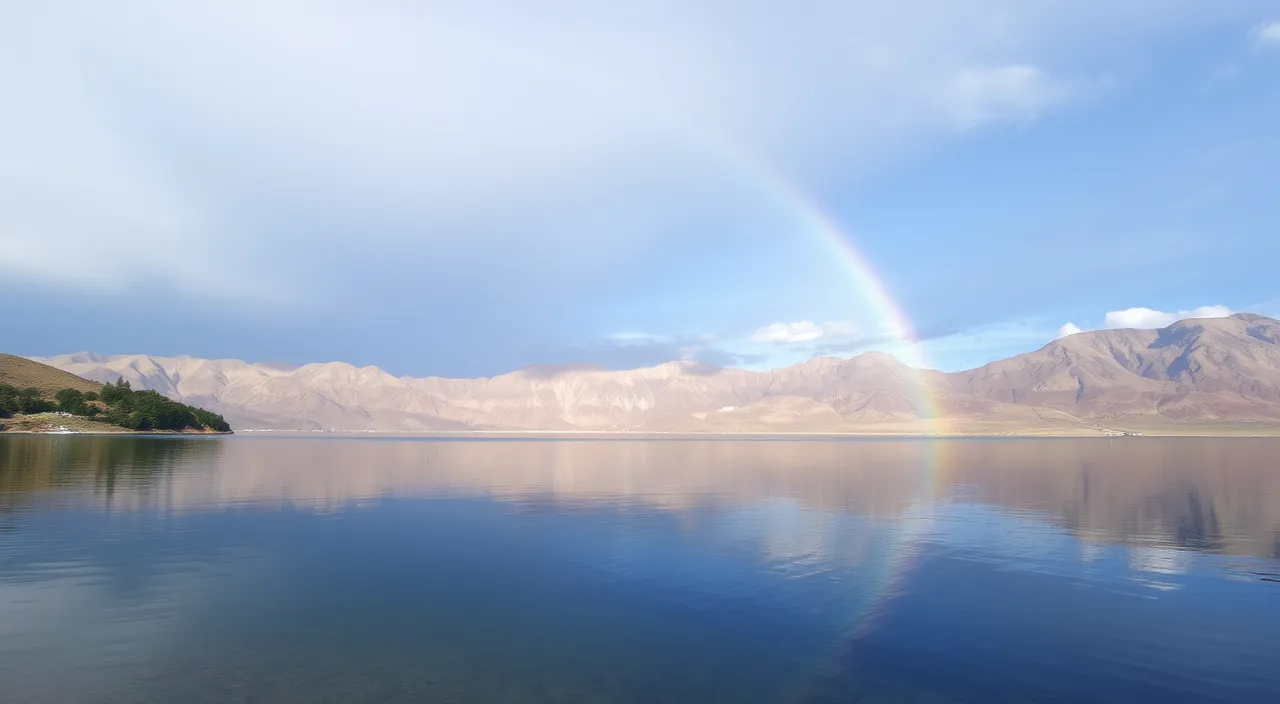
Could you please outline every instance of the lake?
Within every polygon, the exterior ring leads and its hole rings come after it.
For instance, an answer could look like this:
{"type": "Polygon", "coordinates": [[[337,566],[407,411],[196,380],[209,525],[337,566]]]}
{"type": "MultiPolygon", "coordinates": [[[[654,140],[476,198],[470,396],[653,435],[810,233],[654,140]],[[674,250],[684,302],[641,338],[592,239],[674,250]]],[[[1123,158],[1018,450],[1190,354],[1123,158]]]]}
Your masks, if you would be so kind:
{"type": "Polygon", "coordinates": [[[218,438],[0,436],[0,700],[7,702],[985,702],[1280,701],[1280,439],[881,440],[456,440],[240,437],[218,438]]]}

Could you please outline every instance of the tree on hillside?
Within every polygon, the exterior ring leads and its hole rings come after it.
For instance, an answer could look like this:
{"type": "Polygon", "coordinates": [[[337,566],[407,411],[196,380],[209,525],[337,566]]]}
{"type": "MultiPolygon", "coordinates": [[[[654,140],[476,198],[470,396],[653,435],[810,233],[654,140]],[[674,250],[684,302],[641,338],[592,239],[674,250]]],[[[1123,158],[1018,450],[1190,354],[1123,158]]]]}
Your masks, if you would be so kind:
{"type": "Polygon", "coordinates": [[[20,412],[19,397],[17,388],[7,384],[0,384],[0,418],[9,417],[20,412]]]}
{"type": "Polygon", "coordinates": [[[109,383],[105,385],[99,394],[99,398],[105,403],[111,406],[115,406],[122,400],[132,394],[131,385],[120,376],[115,384],[109,383]]]}
{"type": "Polygon", "coordinates": [[[58,410],[75,415],[85,415],[88,407],[86,401],[85,394],[77,390],[68,388],[57,391],[55,397],[58,406],[58,410]]]}
{"type": "Polygon", "coordinates": [[[155,391],[135,391],[131,397],[133,410],[147,418],[152,429],[161,430],[180,430],[186,428],[200,429],[201,425],[197,420],[191,408],[167,398],[155,391]]]}
{"type": "Polygon", "coordinates": [[[44,400],[40,389],[36,388],[25,388],[18,391],[19,409],[20,413],[29,414],[47,412],[54,410],[54,404],[44,400]]]}
{"type": "Polygon", "coordinates": [[[194,415],[201,425],[209,429],[219,432],[231,432],[230,426],[224,418],[219,414],[199,408],[194,409],[194,415]]]}
{"type": "Polygon", "coordinates": [[[0,384],[0,417],[8,417],[18,413],[27,414],[45,412],[53,410],[54,405],[43,399],[41,391],[35,388],[29,388],[19,389],[9,384],[0,384]]]}

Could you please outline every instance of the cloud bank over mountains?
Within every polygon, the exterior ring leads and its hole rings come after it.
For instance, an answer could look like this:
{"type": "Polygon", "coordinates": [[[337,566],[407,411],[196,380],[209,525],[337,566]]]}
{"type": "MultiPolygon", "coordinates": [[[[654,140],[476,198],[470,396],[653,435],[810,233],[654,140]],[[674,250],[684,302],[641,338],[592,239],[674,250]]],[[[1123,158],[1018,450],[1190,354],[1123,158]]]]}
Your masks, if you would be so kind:
{"type": "MultiPolygon", "coordinates": [[[[930,0],[902,3],[820,0],[804,5],[622,0],[618,2],[479,0],[463,3],[265,3],[241,0],[196,5],[148,0],[112,4],[53,0],[4,4],[0,21],[0,294],[28,296],[14,307],[77,323],[43,329],[104,338],[111,349],[153,347],[144,330],[100,323],[114,309],[142,307],[170,320],[173,351],[299,359],[340,357],[372,362],[394,353],[399,368],[481,374],[564,349],[638,358],[644,347],[607,341],[616,329],[655,330],[683,356],[728,358],[788,352],[793,345],[850,345],[878,338],[878,319],[824,239],[796,217],[793,192],[812,199],[867,257],[912,317],[929,325],[988,309],[975,295],[999,296],[1035,282],[1039,251],[966,241],[994,237],[981,221],[956,234],[965,204],[946,200],[978,172],[964,161],[935,172],[930,161],[1112,100],[1143,77],[1133,67],[1164,64],[1148,55],[1199,31],[1223,28],[1244,48],[1267,2],[930,0]],[[1000,282],[955,259],[957,238],[971,251],[999,252],[1000,282]],[[909,202],[884,202],[902,221],[867,215],[878,200],[857,190],[879,179],[909,202]],[[923,199],[897,181],[907,166],[924,175],[923,199]],[[696,339],[709,330],[737,341],[733,350],[696,339]],[[178,318],[195,307],[210,319],[185,324],[178,318]],[[914,222],[915,210],[937,210],[936,221],[914,222]]],[[[1030,182],[1025,170],[1059,159],[1033,150],[982,159],[981,174],[1030,182]]],[[[1044,230],[1038,213],[1009,216],[1022,234],[1044,230]]],[[[999,310],[971,323],[976,327],[1016,316],[999,310]]],[[[1262,24],[1257,41],[1271,42],[1273,24],[1262,24]]],[[[1087,123],[1087,135],[1114,132],[1087,123]]]]}

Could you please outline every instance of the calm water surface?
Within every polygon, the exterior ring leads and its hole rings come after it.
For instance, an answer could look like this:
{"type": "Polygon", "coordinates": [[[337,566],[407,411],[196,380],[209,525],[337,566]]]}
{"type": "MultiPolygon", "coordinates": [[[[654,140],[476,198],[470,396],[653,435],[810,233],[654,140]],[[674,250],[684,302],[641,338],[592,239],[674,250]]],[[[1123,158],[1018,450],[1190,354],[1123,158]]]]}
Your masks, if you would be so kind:
{"type": "Polygon", "coordinates": [[[350,439],[4,437],[0,439],[0,699],[6,702],[465,701],[496,702],[1015,702],[1280,701],[1280,441],[1182,439],[886,441],[453,441],[350,439]]]}

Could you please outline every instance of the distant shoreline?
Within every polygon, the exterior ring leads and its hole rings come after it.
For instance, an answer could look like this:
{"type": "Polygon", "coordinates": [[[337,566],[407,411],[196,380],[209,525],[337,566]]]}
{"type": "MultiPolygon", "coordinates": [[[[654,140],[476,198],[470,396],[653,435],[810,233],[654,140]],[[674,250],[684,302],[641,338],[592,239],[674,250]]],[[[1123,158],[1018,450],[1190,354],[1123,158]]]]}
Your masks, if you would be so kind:
{"type": "Polygon", "coordinates": [[[1104,438],[1125,439],[1184,437],[1189,438],[1245,438],[1280,437],[1280,428],[1268,431],[1210,432],[1198,431],[1178,432],[1160,431],[1125,434],[1083,433],[925,433],[862,431],[846,432],[685,432],[641,431],[577,431],[543,430],[512,431],[502,430],[443,431],[278,430],[252,429],[236,431],[242,436],[277,437],[448,439],[480,439],[503,440],[538,439],[640,440],[649,439],[777,439],[796,438],[836,439],[899,439],[908,440],[931,439],[1094,439],[1104,438]]]}
{"type": "Polygon", "coordinates": [[[95,430],[91,431],[69,430],[32,430],[22,429],[12,430],[0,427],[0,436],[7,435],[32,435],[65,436],[69,435],[84,436],[180,436],[188,437],[199,436],[228,436],[235,435],[234,431],[221,432],[221,431],[135,431],[126,430],[118,431],[95,430]]]}
{"type": "Polygon", "coordinates": [[[862,440],[899,440],[903,441],[936,440],[1091,440],[1106,439],[1129,440],[1184,438],[1189,439],[1229,438],[1233,439],[1266,438],[1280,439],[1280,429],[1268,433],[1248,432],[1207,433],[1203,432],[1153,432],[1129,435],[1084,434],[1030,434],[1008,433],[933,434],[870,432],[836,432],[705,433],[588,431],[468,431],[446,432],[245,430],[228,432],[202,431],[101,431],[15,430],[0,429],[0,436],[159,437],[237,437],[335,439],[363,439],[514,441],[674,441],[697,440],[711,441],[862,440]]]}

